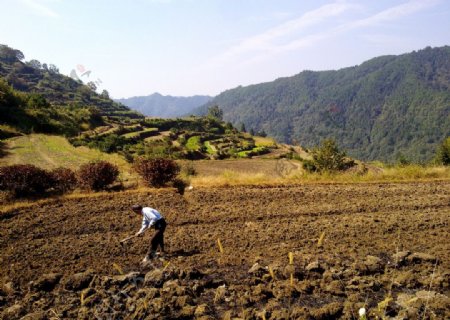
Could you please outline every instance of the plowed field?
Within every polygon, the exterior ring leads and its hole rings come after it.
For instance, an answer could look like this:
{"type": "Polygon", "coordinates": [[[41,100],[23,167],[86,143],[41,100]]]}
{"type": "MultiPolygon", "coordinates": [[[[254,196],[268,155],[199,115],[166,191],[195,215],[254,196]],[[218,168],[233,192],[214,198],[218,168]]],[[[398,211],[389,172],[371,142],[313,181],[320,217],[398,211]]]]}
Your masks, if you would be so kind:
{"type": "Polygon", "coordinates": [[[104,319],[212,318],[273,319],[357,319],[359,308],[365,307],[369,318],[384,317],[439,319],[450,318],[450,182],[427,182],[423,183],[343,184],[312,184],[292,186],[258,187],[196,188],[182,196],[170,190],[116,193],[73,199],[62,199],[29,208],[12,210],[0,215],[0,314],[5,319],[104,319]],[[140,263],[147,249],[152,230],[122,247],[117,240],[138,231],[142,218],[129,211],[130,206],[137,203],[156,208],[163,213],[168,223],[166,234],[166,255],[146,265],[140,263]],[[223,248],[219,251],[218,238],[223,248]]]}

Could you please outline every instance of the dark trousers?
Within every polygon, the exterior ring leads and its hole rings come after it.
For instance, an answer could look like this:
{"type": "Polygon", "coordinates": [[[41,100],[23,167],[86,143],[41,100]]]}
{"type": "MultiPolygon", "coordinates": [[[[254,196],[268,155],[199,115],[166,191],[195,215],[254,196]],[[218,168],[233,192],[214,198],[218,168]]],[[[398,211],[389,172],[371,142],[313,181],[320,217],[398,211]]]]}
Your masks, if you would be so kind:
{"type": "Polygon", "coordinates": [[[148,253],[150,255],[156,251],[159,245],[161,252],[164,252],[164,232],[166,228],[166,222],[163,217],[161,219],[157,221],[154,225],[154,227],[156,231],[151,240],[151,244],[150,249],[148,253]]]}

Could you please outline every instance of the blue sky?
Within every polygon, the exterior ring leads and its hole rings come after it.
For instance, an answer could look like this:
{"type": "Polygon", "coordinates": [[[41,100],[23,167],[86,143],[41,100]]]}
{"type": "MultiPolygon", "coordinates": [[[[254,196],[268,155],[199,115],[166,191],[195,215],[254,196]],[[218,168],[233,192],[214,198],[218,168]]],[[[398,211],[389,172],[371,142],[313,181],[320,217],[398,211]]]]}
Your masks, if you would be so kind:
{"type": "Polygon", "coordinates": [[[450,0],[348,0],[337,1],[289,0],[133,0],[127,1],[109,0],[0,0],[0,43],[22,50],[26,60],[36,59],[59,66],[61,73],[69,75],[74,68],[78,73],[83,67],[91,72],[89,80],[98,81],[100,89],[106,88],[114,98],[151,94],[155,92],[173,95],[216,94],[239,85],[254,84],[296,74],[304,70],[318,70],[337,69],[358,64],[375,56],[404,53],[430,46],[450,45],[450,0]]]}

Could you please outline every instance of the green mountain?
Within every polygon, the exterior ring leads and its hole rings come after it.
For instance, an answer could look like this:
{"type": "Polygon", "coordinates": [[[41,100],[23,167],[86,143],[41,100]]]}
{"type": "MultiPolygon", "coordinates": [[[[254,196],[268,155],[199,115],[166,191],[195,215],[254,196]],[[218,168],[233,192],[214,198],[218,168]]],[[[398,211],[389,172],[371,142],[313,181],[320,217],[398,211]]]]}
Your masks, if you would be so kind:
{"type": "Polygon", "coordinates": [[[417,162],[428,161],[434,154],[437,146],[445,137],[450,135],[450,47],[428,48],[397,56],[384,56],[372,59],[360,65],[339,70],[318,72],[304,71],[292,77],[281,78],[271,82],[232,89],[222,93],[205,105],[195,110],[196,114],[205,113],[208,106],[219,105],[224,113],[224,119],[236,125],[245,124],[246,128],[265,132],[279,141],[309,147],[315,146],[324,138],[334,138],[343,149],[352,157],[367,160],[395,161],[400,157],[417,162]]]}
{"type": "Polygon", "coordinates": [[[59,73],[58,68],[52,64],[48,65],[35,60],[24,62],[24,56],[22,52],[4,45],[0,45],[0,125],[7,125],[26,133],[34,131],[38,132],[74,135],[81,131],[93,128],[106,122],[110,122],[143,118],[141,114],[131,110],[127,107],[110,99],[106,90],[101,94],[96,93],[93,84],[86,85],[81,82],[59,73]]]}
{"type": "Polygon", "coordinates": [[[166,118],[173,118],[182,116],[188,114],[196,108],[206,103],[212,99],[212,97],[199,95],[188,97],[164,96],[158,93],[155,93],[147,96],[139,96],[127,98],[117,99],[115,101],[119,102],[147,116],[166,118]]]}

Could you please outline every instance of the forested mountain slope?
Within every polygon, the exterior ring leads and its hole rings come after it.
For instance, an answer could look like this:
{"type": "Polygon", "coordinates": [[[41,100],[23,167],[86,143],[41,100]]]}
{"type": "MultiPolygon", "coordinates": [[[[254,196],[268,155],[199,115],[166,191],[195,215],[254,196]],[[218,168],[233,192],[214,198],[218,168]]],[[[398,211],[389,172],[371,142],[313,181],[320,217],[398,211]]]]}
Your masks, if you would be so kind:
{"type": "Polygon", "coordinates": [[[428,48],[419,51],[397,56],[384,56],[372,59],[357,66],[334,71],[324,71],[320,72],[304,71],[292,77],[281,78],[271,82],[236,88],[223,92],[207,104],[197,109],[196,113],[204,113],[209,105],[218,105],[224,110],[224,119],[238,125],[243,122],[248,129],[263,130],[280,141],[288,143],[296,143],[308,147],[316,145],[325,138],[332,137],[353,157],[368,160],[394,161],[401,156],[413,161],[426,161],[432,158],[437,146],[450,132],[450,47],[428,48]]]}

